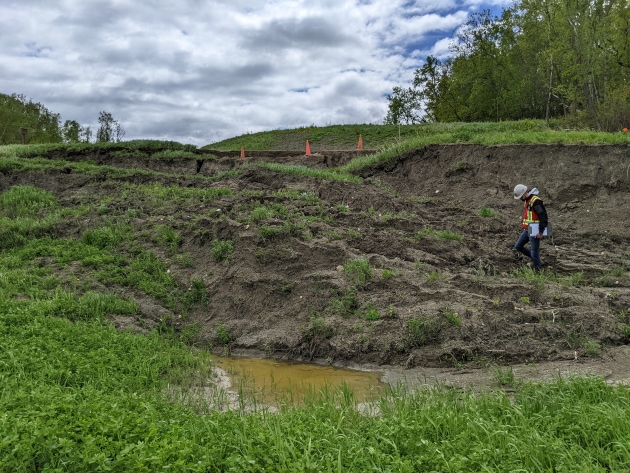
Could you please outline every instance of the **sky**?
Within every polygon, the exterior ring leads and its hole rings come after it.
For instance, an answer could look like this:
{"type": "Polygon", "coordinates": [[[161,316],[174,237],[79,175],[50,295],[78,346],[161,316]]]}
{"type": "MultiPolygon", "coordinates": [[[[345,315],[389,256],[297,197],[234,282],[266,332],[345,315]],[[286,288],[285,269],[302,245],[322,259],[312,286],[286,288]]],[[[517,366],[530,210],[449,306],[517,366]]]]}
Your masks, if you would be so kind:
{"type": "Polygon", "coordinates": [[[457,29],[467,22],[470,14],[488,9],[497,15],[514,0],[92,0],[0,0],[0,93],[19,93],[61,115],[61,121],[74,120],[96,131],[99,111],[109,112],[126,129],[125,139],[162,139],[202,146],[241,134],[289,128],[343,124],[381,124],[387,112],[387,96],[395,85],[407,86],[428,55],[446,58],[457,29]]]}

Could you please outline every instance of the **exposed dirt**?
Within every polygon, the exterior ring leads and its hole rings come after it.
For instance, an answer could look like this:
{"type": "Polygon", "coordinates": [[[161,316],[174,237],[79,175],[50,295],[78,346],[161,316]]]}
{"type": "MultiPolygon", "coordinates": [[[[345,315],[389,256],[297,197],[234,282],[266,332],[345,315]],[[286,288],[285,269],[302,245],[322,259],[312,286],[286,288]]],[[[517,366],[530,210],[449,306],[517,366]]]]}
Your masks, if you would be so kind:
{"type": "MultiPolygon", "coordinates": [[[[143,244],[171,263],[173,275],[185,286],[196,277],[205,281],[209,304],[195,307],[186,320],[143,293],[115,287],[110,290],[134,295],[139,301],[140,313],[134,324],[115,319],[121,328],[145,330],[170,319],[178,331],[195,322],[200,327],[194,342],[223,351],[245,350],[296,360],[324,360],[341,364],[364,364],[433,369],[485,367],[500,364],[583,361],[604,366],[630,339],[630,147],[624,146],[515,145],[511,146],[443,145],[416,150],[389,163],[362,171],[363,183],[353,184],[284,174],[251,165],[238,174],[213,181],[185,177],[189,174],[209,176],[266,158],[258,157],[199,160],[126,160],[118,157],[71,157],[115,166],[148,169],[181,175],[134,175],[116,179],[76,174],[67,169],[47,173],[4,171],[0,181],[1,190],[25,183],[51,190],[64,205],[94,204],[109,196],[113,210],[144,209],[132,223],[138,231],[148,231],[165,222],[183,236],[177,254],[191,254],[193,263],[187,267],[175,264],[174,255],[148,239],[143,244]],[[521,203],[512,198],[512,189],[518,182],[539,188],[554,227],[554,238],[543,241],[541,254],[546,270],[537,278],[511,250],[520,230],[521,203]],[[165,206],[153,211],[150,203],[131,200],[120,193],[120,185],[157,182],[188,187],[230,188],[234,193],[215,202],[165,206]],[[358,258],[368,259],[373,275],[360,286],[343,266],[358,258]],[[235,250],[229,259],[217,262],[213,256],[213,241],[230,240],[235,250]],[[258,207],[286,209],[263,220],[251,220],[251,211],[258,207]],[[493,209],[495,217],[479,216],[482,206],[493,209]],[[296,225],[297,220],[312,217],[308,224],[296,225]],[[261,236],[261,227],[274,230],[261,236]]],[[[352,153],[328,156],[323,152],[314,157],[276,155],[268,160],[326,168],[352,159],[352,153]]],[[[103,218],[91,213],[73,226],[59,230],[60,234],[76,238],[103,218]]]]}

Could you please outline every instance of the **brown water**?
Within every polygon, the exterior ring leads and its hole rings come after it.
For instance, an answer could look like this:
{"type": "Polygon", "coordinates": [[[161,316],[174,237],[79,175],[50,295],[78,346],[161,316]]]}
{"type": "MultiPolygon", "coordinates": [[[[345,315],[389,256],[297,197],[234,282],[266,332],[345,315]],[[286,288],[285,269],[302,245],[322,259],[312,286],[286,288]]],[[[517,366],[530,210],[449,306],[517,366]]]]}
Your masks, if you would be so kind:
{"type": "Polygon", "coordinates": [[[280,400],[291,400],[298,403],[302,402],[305,397],[316,396],[321,393],[340,395],[344,392],[351,391],[359,402],[369,401],[379,396],[382,392],[385,385],[380,379],[383,373],[371,371],[361,371],[309,364],[285,362],[269,359],[238,357],[230,357],[214,356],[217,366],[230,376],[232,386],[229,390],[242,392],[248,395],[254,394],[258,400],[268,404],[275,404],[280,400]]]}

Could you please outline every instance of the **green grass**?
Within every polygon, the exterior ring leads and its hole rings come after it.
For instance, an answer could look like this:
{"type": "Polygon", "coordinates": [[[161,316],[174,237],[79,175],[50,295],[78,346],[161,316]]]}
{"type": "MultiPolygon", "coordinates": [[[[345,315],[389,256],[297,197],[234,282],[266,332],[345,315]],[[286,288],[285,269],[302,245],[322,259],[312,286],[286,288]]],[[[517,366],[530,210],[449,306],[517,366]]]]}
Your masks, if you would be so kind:
{"type": "Polygon", "coordinates": [[[368,260],[363,258],[358,258],[349,261],[344,264],[344,272],[351,283],[361,287],[366,285],[369,280],[373,277],[373,271],[368,260]]]}
{"type": "Polygon", "coordinates": [[[478,215],[485,218],[492,218],[496,216],[496,212],[494,209],[484,206],[483,206],[478,210],[478,215]]]}
{"type": "Polygon", "coordinates": [[[228,240],[214,240],[213,243],[212,252],[214,259],[218,262],[223,261],[230,258],[234,251],[234,247],[232,241],[228,240]]]}
{"type": "Polygon", "coordinates": [[[326,180],[359,183],[363,182],[361,178],[348,173],[337,171],[333,171],[325,169],[316,169],[305,166],[297,165],[287,165],[275,163],[266,163],[263,162],[255,164],[259,167],[265,168],[274,171],[292,175],[317,178],[326,180]]]}

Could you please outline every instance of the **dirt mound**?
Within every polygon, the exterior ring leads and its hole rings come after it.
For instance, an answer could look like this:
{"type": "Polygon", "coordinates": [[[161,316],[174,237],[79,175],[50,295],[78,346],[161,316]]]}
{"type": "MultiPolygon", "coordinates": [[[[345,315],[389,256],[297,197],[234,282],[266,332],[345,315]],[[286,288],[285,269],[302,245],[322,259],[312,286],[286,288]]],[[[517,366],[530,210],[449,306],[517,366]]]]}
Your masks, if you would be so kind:
{"type": "MultiPolygon", "coordinates": [[[[67,170],[46,173],[5,171],[0,189],[26,183],[51,190],[64,205],[94,205],[104,199],[122,215],[129,209],[141,209],[131,224],[140,236],[136,241],[170,263],[171,272],[183,286],[202,279],[207,291],[207,303],[196,306],[184,319],[145,294],[133,294],[144,302],[137,324],[147,328],[167,319],[178,331],[196,325],[195,343],[221,350],[250,350],[291,359],[320,359],[411,366],[442,366],[569,359],[599,355],[606,347],[627,344],[630,338],[630,149],[626,146],[513,145],[509,146],[444,145],[415,150],[389,163],[362,170],[363,183],[355,184],[285,174],[251,165],[215,181],[194,178],[241,167],[237,158],[198,161],[148,163],[100,156],[99,163],[152,169],[181,175],[141,175],[112,178],[77,174],[67,170]],[[543,274],[536,275],[510,250],[519,234],[520,202],[513,199],[512,188],[519,182],[538,188],[554,225],[554,237],[542,243],[543,274]],[[212,201],[159,203],[148,198],[140,201],[122,189],[154,182],[186,188],[228,189],[232,192],[212,201]],[[157,230],[166,224],[181,236],[174,251],[158,245],[157,230]],[[228,241],[234,252],[221,255],[217,248],[228,241]],[[182,255],[191,255],[188,265],[177,264],[182,255]]],[[[107,219],[95,211],[60,233],[74,237],[107,219]]],[[[336,164],[348,157],[329,158],[323,153],[309,164],[320,168],[336,164]]],[[[309,165],[308,161],[290,156],[272,159],[309,165]]]]}

